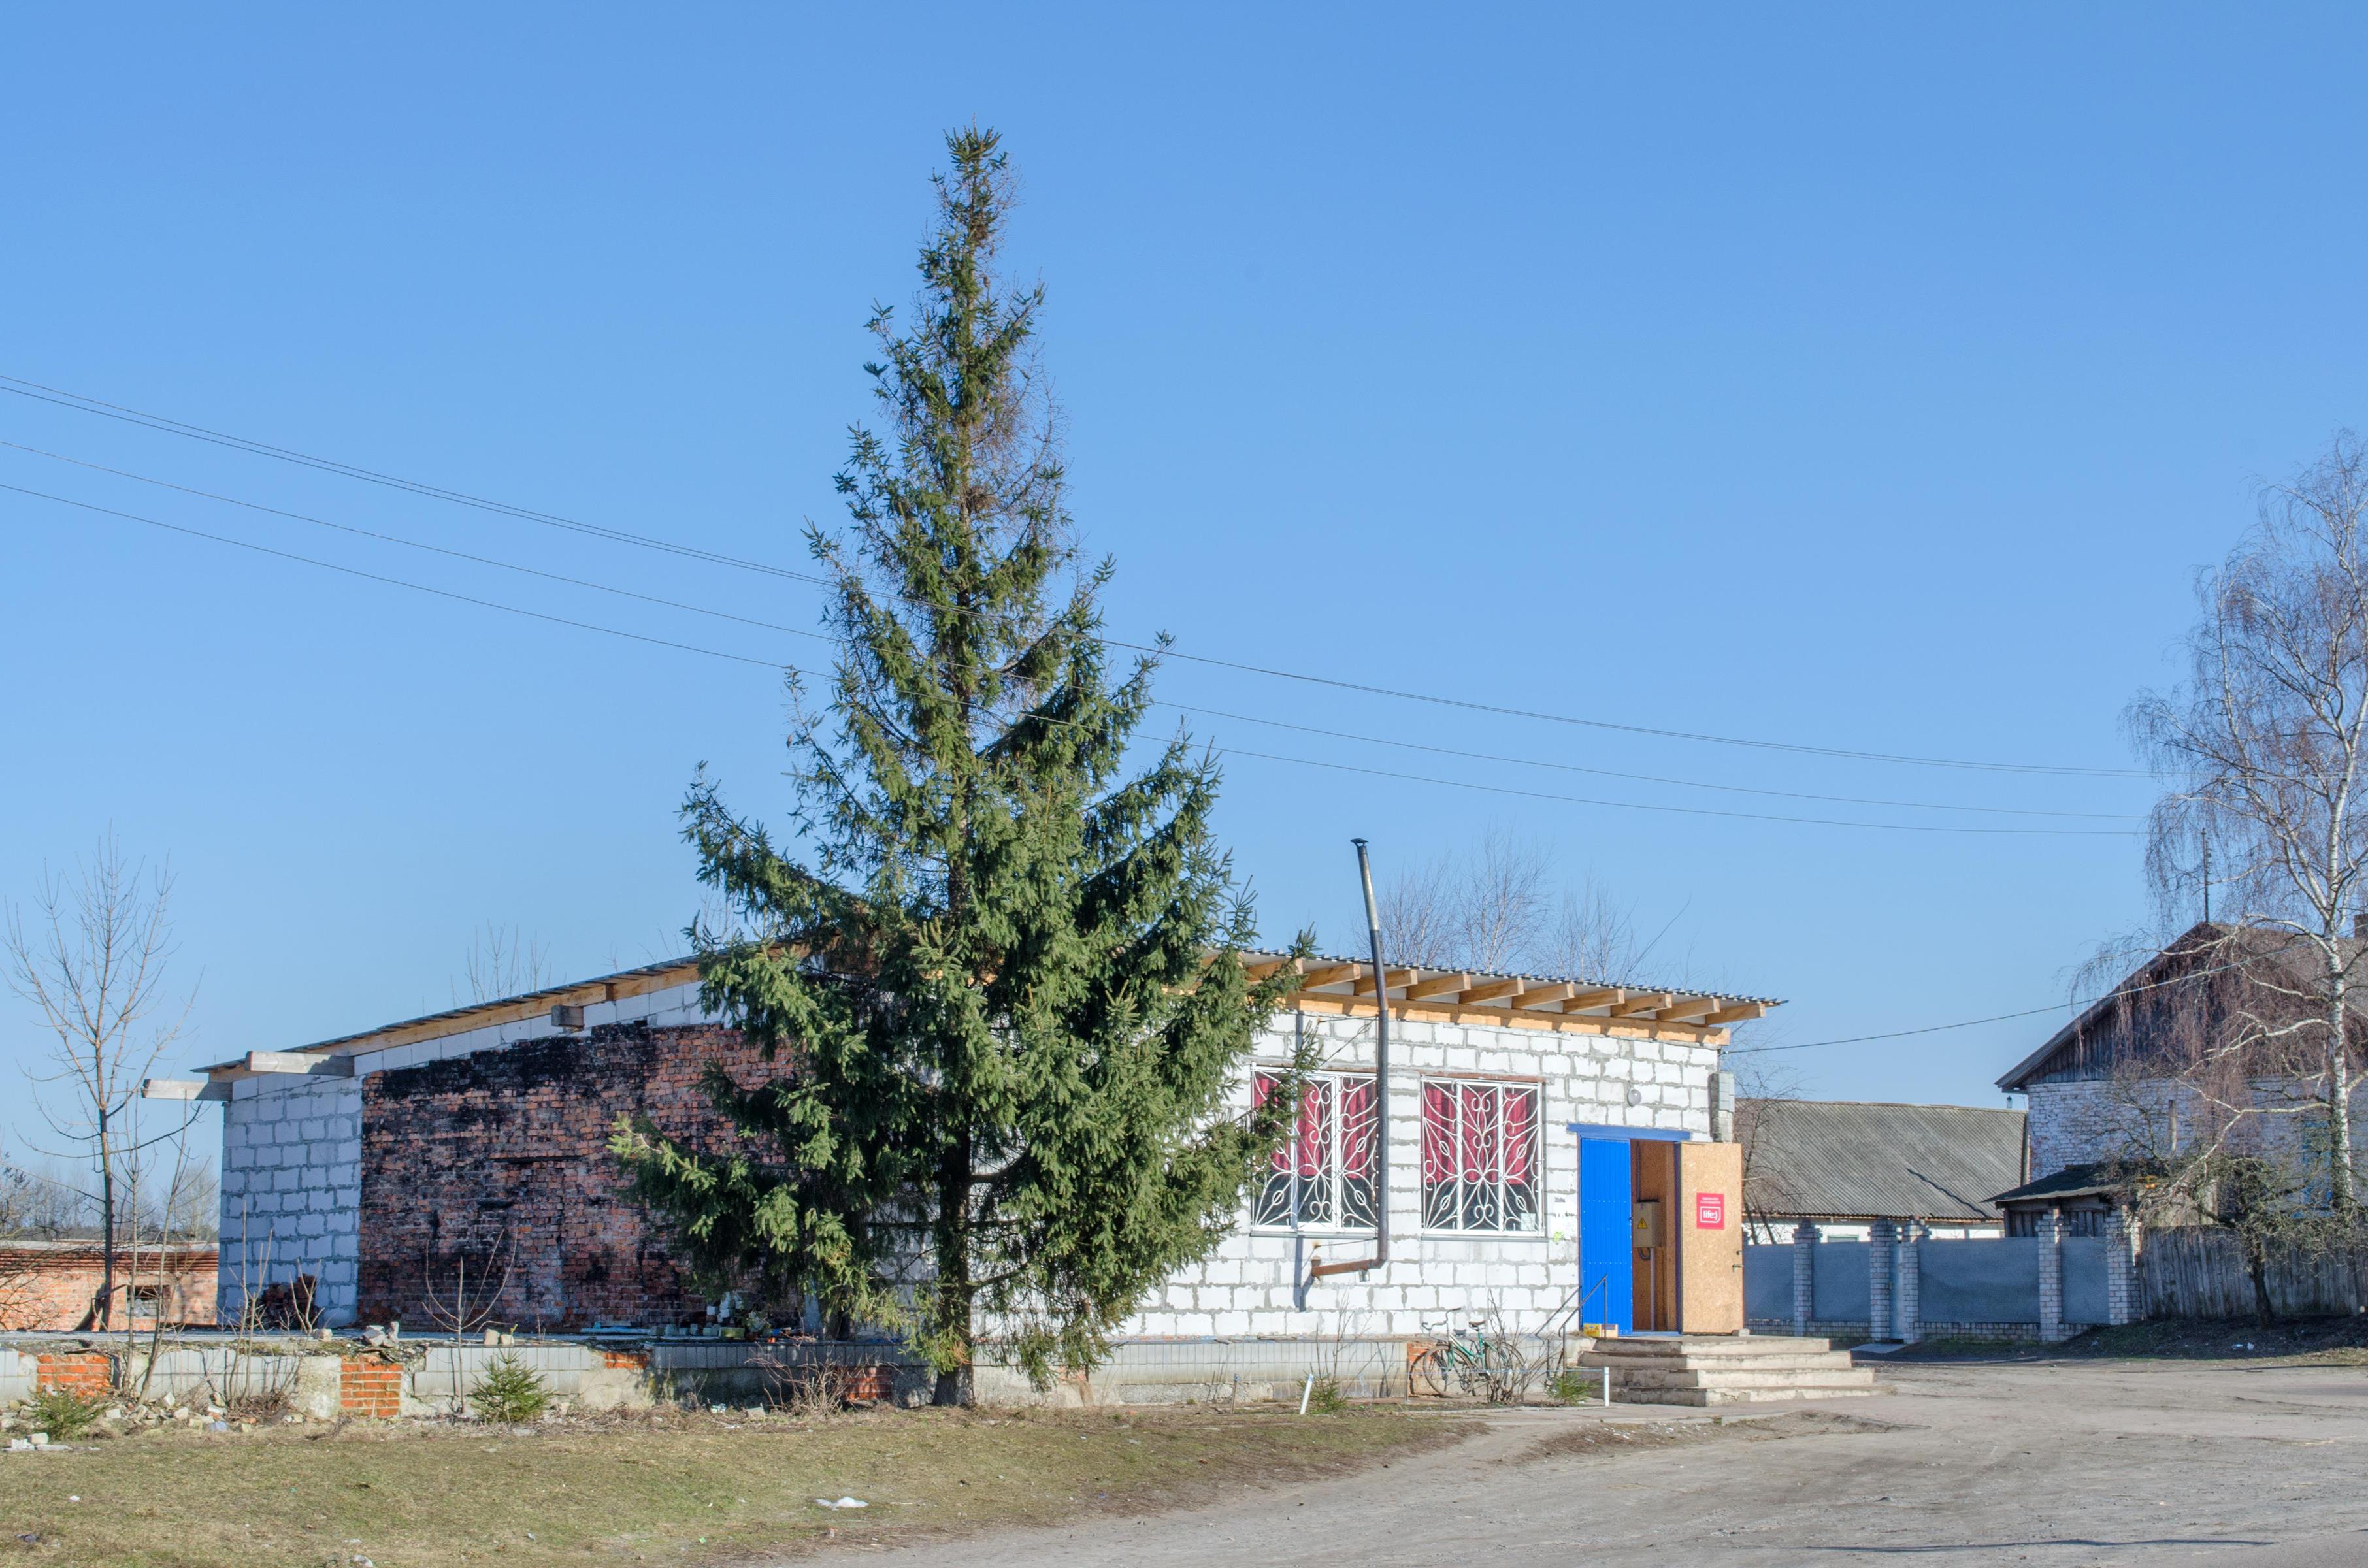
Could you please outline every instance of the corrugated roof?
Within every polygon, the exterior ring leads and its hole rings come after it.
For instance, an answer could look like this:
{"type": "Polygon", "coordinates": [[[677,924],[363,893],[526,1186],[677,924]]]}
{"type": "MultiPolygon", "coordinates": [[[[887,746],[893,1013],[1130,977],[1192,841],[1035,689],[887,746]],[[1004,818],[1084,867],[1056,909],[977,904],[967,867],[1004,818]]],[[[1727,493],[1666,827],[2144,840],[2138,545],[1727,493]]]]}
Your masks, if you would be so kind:
{"type": "Polygon", "coordinates": [[[1834,1221],[1917,1217],[1933,1221],[1978,1221],[2000,1218],[1990,1198],[2022,1180],[2025,1113],[2021,1110],[1952,1106],[1744,1098],[1737,1104],[1736,1136],[1745,1145],[1746,1210],[1757,1218],[1834,1221]]]}

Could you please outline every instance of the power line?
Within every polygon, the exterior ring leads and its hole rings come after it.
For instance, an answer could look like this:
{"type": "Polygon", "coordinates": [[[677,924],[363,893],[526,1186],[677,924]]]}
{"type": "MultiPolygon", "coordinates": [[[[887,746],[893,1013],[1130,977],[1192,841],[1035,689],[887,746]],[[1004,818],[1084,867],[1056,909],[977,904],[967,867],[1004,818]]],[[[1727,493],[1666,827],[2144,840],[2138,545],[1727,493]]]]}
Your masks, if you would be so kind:
{"type": "MultiPolygon", "coordinates": [[[[802,676],[811,674],[791,665],[521,608],[345,565],[18,485],[0,483],[3,490],[352,576],[535,619],[648,644],[802,676]]],[[[1905,824],[1748,812],[1561,795],[1212,744],[1215,755],[1243,756],[1451,788],[1605,808],[1894,832],[1991,835],[2123,836],[2114,830],[1980,827],[1937,824],[1905,824]]]]}
{"type": "Polygon", "coordinates": [[[645,643],[795,674],[804,673],[780,663],[720,651],[517,607],[367,571],[154,518],[0,482],[0,489],[135,522],[197,538],[383,584],[516,615],[645,643]]]}
{"type": "MultiPolygon", "coordinates": [[[[1154,705],[1331,738],[1463,758],[1686,788],[1784,799],[1915,810],[2121,822],[2142,820],[2132,814],[2078,812],[1827,795],[1641,774],[1336,730],[1218,710],[1201,705],[1162,700],[1154,705]]],[[[762,629],[837,644],[841,640],[826,634],[623,588],[263,504],[2,438],[1,448],[268,515],[554,582],[762,629]]]]}
{"type": "Polygon", "coordinates": [[[1679,787],[1807,801],[1920,810],[2127,822],[2145,820],[2136,814],[2071,812],[1827,795],[1640,774],[1549,760],[1488,753],[1324,728],[1213,709],[1200,704],[1162,700],[1156,705],[1180,710],[1329,737],[1486,762],[1501,763],[1679,787]]]}
{"type": "Polygon", "coordinates": [[[2241,960],[2186,974],[2131,986],[2121,986],[2085,1002],[2062,1003],[1977,1018],[1896,1031],[1782,1045],[1727,1047],[1727,1054],[1772,1053],[1908,1038],[2064,1011],[2082,1012],[2104,1000],[2138,994],[2174,984],[2189,983],[2244,967],[2248,960],[2241,960]]]}
{"type": "MultiPolygon", "coordinates": [[[[489,499],[229,434],[0,372],[0,391],[82,412],[509,517],[690,558],[832,587],[838,585],[825,577],[489,499]]],[[[1590,718],[1397,688],[1106,638],[1111,646],[1280,679],[1475,712],[1667,739],[1892,765],[2093,778],[2148,778],[2145,770],[1990,761],[1890,753],[1735,736],[1590,718]]]]}
{"type": "Polygon", "coordinates": [[[358,536],[647,603],[787,634],[836,642],[837,639],[823,633],[619,587],[278,507],[233,496],[222,494],[0,438],[1,447],[287,519],[301,521],[358,536]]]}

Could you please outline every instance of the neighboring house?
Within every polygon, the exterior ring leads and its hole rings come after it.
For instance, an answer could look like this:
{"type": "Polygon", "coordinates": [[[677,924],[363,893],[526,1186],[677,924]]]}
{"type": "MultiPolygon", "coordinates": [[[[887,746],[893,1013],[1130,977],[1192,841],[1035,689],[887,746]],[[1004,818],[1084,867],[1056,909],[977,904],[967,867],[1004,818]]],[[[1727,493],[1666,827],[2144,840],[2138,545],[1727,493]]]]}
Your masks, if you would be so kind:
{"type": "MultiPolygon", "coordinates": [[[[1156,1292],[1125,1330],[1133,1338],[1406,1334],[1489,1306],[1535,1325],[1577,1301],[1583,1252],[1595,1286],[1588,1316],[1649,1328],[1676,1312],[1678,1275],[1718,1231],[1732,1248],[1740,1193],[1696,1190],[1731,1154],[1672,1148],[1711,1140],[1725,1027],[1775,1005],[1763,999],[1539,977],[1392,968],[1384,979],[1392,1044],[1384,1137],[1374,1070],[1375,976],[1354,960],[1311,960],[1235,1089],[1235,1106],[1246,1111],[1304,1040],[1321,1058],[1294,1135],[1215,1255],[1156,1292]],[[1311,1266],[1371,1256],[1384,1157],[1391,1256],[1386,1269],[1311,1278],[1311,1266]],[[1654,1249],[1633,1252],[1634,1215],[1647,1210],[1673,1228],[1654,1249]]],[[[780,1070],[700,1007],[696,965],[679,960],[438,1015],[283,1052],[257,1051],[208,1069],[205,1084],[153,1083],[152,1096],[223,1101],[221,1294],[228,1316],[269,1286],[313,1304],[329,1324],[395,1319],[434,1333],[467,1276],[494,1320],[548,1330],[695,1324],[716,1313],[683,1274],[664,1234],[631,1198],[605,1142],[620,1114],[645,1114],[669,1133],[696,1140],[717,1129],[698,1079],[711,1062],[746,1083],[780,1070]]],[[[1719,1269],[1740,1321],[1738,1273],[1719,1269]]]]}
{"type": "Polygon", "coordinates": [[[1952,1106],[1748,1098],[1736,1104],[1736,1136],[1743,1150],[1748,1239],[1760,1243],[1790,1242],[1801,1224],[1812,1225],[1825,1241],[1864,1240],[1875,1221],[1921,1222],[1934,1238],[1955,1239],[2001,1235],[2003,1218],[1991,1195],[2021,1180],[2025,1167],[2025,1117],[2020,1110],[1952,1106]]]}
{"type": "MultiPolygon", "coordinates": [[[[2306,1074],[2317,1052],[2315,1031],[2294,1032],[2287,1047],[2253,1044],[2262,1033],[2308,1017],[2311,954],[2289,936],[2203,924],[2192,928],[2147,960],[1996,1082],[2003,1091],[2027,1096],[2032,1184],[2066,1176],[2070,1184],[2000,1194],[2008,1210],[2034,1216],[2053,1200],[2096,1199],[2068,1207],[2102,1212],[2105,1168],[2120,1164],[2176,1157],[2209,1142],[2236,1151],[2296,1157],[2325,1119],[2306,1074]]],[[[2368,1054],[2368,984],[2360,985],[2350,1042],[2355,1073],[2368,1054]]],[[[2363,1142],[2360,1105],[2354,1100],[2354,1144],[2363,1142]]],[[[2355,960],[2368,944],[2353,940],[2355,960]]]]}
{"type": "MultiPolygon", "coordinates": [[[[92,1239],[40,1240],[0,1236],[0,1330],[73,1332],[95,1327],[106,1277],[103,1247],[92,1239]]],[[[110,1327],[121,1329],[151,1329],[159,1326],[212,1325],[216,1320],[217,1249],[211,1242],[120,1246],[117,1252],[110,1327]]]]}

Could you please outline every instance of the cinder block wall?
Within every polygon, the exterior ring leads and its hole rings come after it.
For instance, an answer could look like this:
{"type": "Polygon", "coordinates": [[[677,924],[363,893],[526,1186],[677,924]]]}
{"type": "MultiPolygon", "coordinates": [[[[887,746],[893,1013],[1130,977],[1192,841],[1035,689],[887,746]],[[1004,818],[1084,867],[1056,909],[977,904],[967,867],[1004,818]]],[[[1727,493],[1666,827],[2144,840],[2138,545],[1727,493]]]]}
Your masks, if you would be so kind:
{"type": "MultiPolygon", "coordinates": [[[[575,1038],[537,1018],[473,1029],[354,1057],[355,1078],[264,1075],[236,1081],[223,1112],[218,1295],[221,1322],[237,1323],[248,1293],[305,1275],[317,1280],[319,1319],[332,1327],[357,1323],[360,1294],[363,1087],[371,1074],[507,1049],[525,1040],[575,1038]]],[[[639,1022],[659,1028],[708,1023],[693,983],[586,1007],[586,1023],[593,1028],[639,1022]]]]}
{"type": "MultiPolygon", "coordinates": [[[[1140,1336],[1412,1335],[1442,1320],[1460,1327],[1463,1317],[1495,1306],[1516,1332],[1535,1329],[1562,1306],[1577,1282],[1577,1144],[1569,1123],[1608,1124],[1709,1133],[1714,1047],[1508,1027],[1461,1026],[1393,1018],[1391,1089],[1387,1109],[1392,1262],[1382,1272],[1328,1277],[1300,1290],[1312,1245],[1328,1261],[1368,1256],[1372,1233],[1252,1228],[1246,1221],[1201,1267],[1178,1277],[1124,1330],[1140,1336]],[[1422,1227],[1420,1088],[1426,1079],[1461,1076],[1531,1081],[1542,1086],[1543,1225],[1532,1233],[1430,1233],[1422,1227]]],[[[1313,1013],[1282,1015],[1258,1045],[1260,1061],[1287,1062],[1298,1027],[1315,1040],[1326,1067],[1369,1070],[1374,1062],[1374,1020],[1313,1013]]],[[[1251,1089],[1244,1083],[1235,1100],[1246,1110],[1251,1089]]]]}
{"type": "MultiPolygon", "coordinates": [[[[587,1009],[590,1036],[562,1035],[538,1020],[476,1030],[357,1058],[357,1079],[261,1077],[240,1082],[225,1112],[222,1287],[224,1317],[234,1320],[246,1288],[308,1273],[318,1278],[323,1321],[335,1325],[394,1317],[426,1326],[425,1285],[461,1252],[479,1261],[517,1237],[514,1276],[495,1310],[500,1321],[554,1331],[598,1321],[686,1322],[702,1312],[640,1210],[624,1198],[604,1144],[618,1113],[645,1112],[669,1131],[695,1138],[710,1115],[696,1082],[710,1059],[737,1074],[771,1070],[698,1009],[694,986],[587,1009]]],[[[1372,1233],[1238,1227],[1210,1260],[1167,1285],[1124,1330],[1137,1337],[1406,1335],[1496,1306],[1513,1328],[1539,1327],[1577,1286],[1577,1141],[1565,1129],[1575,1121],[1710,1133],[1713,1046],[1529,1028],[1395,1018],[1387,1128],[1394,1262],[1379,1274],[1336,1276],[1300,1290],[1313,1248],[1337,1261],[1367,1254],[1372,1233]],[[1531,1233],[1427,1233],[1422,1225],[1420,1109],[1423,1081],[1454,1076],[1535,1083],[1541,1089],[1542,1225],[1531,1233]]],[[[1256,1049],[1259,1062],[1286,1062],[1304,1028],[1330,1068],[1371,1069],[1375,1020],[1313,1010],[1281,1015],[1256,1049]]],[[[1246,1075],[1234,1100],[1246,1110],[1252,1090],[1246,1075]]]]}

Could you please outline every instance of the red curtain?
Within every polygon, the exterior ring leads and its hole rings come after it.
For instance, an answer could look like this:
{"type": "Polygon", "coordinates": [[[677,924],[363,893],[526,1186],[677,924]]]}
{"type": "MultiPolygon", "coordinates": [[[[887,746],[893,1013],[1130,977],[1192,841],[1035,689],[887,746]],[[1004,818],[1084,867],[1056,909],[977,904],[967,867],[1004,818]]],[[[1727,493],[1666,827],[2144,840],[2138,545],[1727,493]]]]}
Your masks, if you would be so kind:
{"type": "Polygon", "coordinates": [[[1352,1180],[1372,1174],[1380,1143],[1374,1081],[1365,1078],[1345,1078],[1338,1081],[1338,1110],[1342,1130],[1342,1174],[1352,1180]]]}
{"type": "Polygon", "coordinates": [[[1452,1085],[1426,1082],[1422,1087],[1422,1174],[1426,1187],[1452,1182],[1455,1176],[1454,1138],[1454,1093],[1452,1085]]]}

